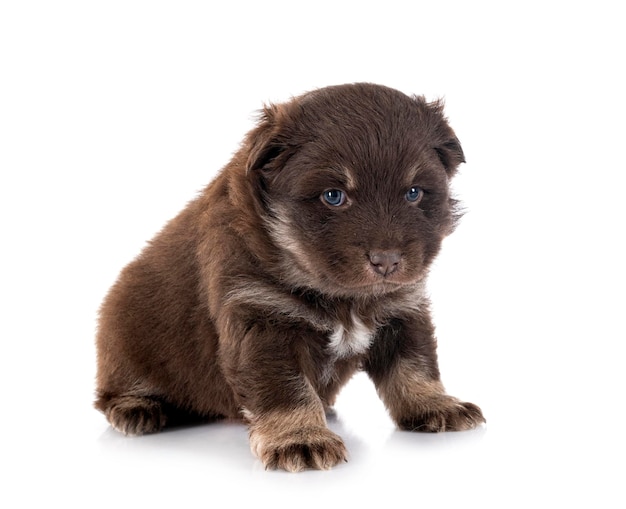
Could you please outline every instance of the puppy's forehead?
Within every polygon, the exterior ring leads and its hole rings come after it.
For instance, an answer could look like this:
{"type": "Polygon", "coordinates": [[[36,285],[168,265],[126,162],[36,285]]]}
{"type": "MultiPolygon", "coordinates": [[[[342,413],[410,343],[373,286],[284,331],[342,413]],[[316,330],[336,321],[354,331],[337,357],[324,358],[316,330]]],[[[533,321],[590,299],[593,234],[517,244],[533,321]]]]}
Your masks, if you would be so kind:
{"type": "MultiPolygon", "coordinates": [[[[424,180],[445,180],[445,172],[436,165],[436,154],[428,148],[421,150],[417,148],[410,149],[389,146],[383,148],[367,142],[358,148],[358,140],[345,140],[344,144],[335,144],[325,150],[317,143],[308,144],[303,151],[302,157],[297,156],[293,158],[299,183],[310,182],[329,187],[338,186],[347,191],[362,190],[379,193],[415,185],[424,180]]],[[[338,142],[334,138],[333,143],[338,142]]]]}
{"type": "Polygon", "coordinates": [[[428,142],[409,129],[398,129],[384,137],[366,125],[360,129],[344,130],[338,129],[333,133],[320,137],[306,147],[308,159],[314,162],[313,166],[319,169],[324,167],[324,174],[330,169],[344,184],[348,190],[364,186],[375,187],[384,187],[388,185],[414,185],[415,179],[438,169],[436,154],[428,142]]]}
{"type": "Polygon", "coordinates": [[[335,171],[340,175],[341,181],[345,182],[345,188],[348,192],[366,187],[380,192],[387,188],[394,189],[398,187],[408,188],[421,182],[427,181],[432,184],[446,181],[444,171],[437,171],[437,166],[432,164],[428,152],[419,157],[412,159],[404,160],[400,158],[381,164],[361,164],[353,166],[345,164],[337,167],[335,171]]]}
{"type": "Polygon", "coordinates": [[[440,113],[436,107],[430,108],[422,98],[410,97],[396,90],[376,85],[358,84],[326,88],[306,94],[295,100],[291,127],[287,133],[288,137],[292,135],[292,147],[298,147],[293,162],[301,168],[307,168],[321,178],[328,176],[331,181],[336,180],[348,190],[362,188],[384,190],[398,187],[415,185],[421,175],[438,172],[437,158],[434,150],[440,113]]]}

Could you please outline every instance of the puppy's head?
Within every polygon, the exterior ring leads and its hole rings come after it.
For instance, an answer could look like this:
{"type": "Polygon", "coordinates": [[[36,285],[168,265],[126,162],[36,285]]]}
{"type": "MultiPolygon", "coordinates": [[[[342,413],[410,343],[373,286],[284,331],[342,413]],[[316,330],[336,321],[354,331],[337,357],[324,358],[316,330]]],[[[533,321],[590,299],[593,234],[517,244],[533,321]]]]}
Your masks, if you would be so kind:
{"type": "Polygon", "coordinates": [[[281,271],[281,277],[290,284],[338,296],[359,296],[386,293],[423,279],[445,236],[452,230],[455,219],[454,201],[449,194],[449,181],[464,158],[460,144],[445,120],[440,102],[427,103],[423,97],[410,97],[388,88],[367,83],[324,88],[301,96],[288,103],[265,108],[260,124],[249,136],[247,171],[271,238],[276,247],[276,259],[271,263],[281,271]]]}

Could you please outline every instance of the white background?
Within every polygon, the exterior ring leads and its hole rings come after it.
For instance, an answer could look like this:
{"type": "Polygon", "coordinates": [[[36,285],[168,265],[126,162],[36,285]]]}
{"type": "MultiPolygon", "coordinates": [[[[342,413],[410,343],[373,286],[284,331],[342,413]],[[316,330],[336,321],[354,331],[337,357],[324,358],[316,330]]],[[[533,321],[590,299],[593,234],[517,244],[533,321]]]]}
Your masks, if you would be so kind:
{"type": "Polygon", "coordinates": [[[618,2],[434,2],[299,2],[21,1],[0,3],[0,290],[1,464],[1,507],[213,507],[217,506],[352,507],[365,503],[414,507],[625,507],[624,310],[625,57],[624,13],[618,2]],[[358,375],[343,391],[331,427],[345,437],[351,461],[329,472],[266,472],[249,451],[245,427],[234,422],[205,426],[128,439],[112,431],[93,407],[95,320],[99,303],[124,264],[226,164],[264,102],[285,100],[312,88],[352,81],[373,81],[433,99],[444,96],[450,121],[462,143],[468,160],[454,184],[468,211],[458,231],[447,240],[430,280],[439,340],[443,380],[450,393],[481,405],[489,423],[484,428],[468,433],[421,435],[395,431],[367,378],[358,375]]]}

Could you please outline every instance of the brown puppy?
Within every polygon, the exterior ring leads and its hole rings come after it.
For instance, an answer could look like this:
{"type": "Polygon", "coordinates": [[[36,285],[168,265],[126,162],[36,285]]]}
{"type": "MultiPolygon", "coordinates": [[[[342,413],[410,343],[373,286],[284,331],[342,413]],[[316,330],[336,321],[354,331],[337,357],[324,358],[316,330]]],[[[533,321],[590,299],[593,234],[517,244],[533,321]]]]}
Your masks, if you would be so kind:
{"type": "Polygon", "coordinates": [[[327,469],[346,459],[344,443],[326,425],[325,410],[332,405],[340,389],[359,368],[367,371],[396,424],[402,429],[432,432],[470,429],[485,421],[479,408],[446,395],[439,378],[434,332],[424,287],[429,266],[456,222],[455,203],[449,192],[449,181],[464,158],[461,146],[442,114],[442,105],[369,83],[322,88],[283,104],[266,107],[257,127],[249,133],[239,151],[211,184],[157,235],[137,259],[125,268],[101,307],[98,339],[97,406],[114,427],[127,435],[154,432],[185,417],[243,417],[249,425],[251,448],[267,467],[297,471],[307,468],[327,469]]]}

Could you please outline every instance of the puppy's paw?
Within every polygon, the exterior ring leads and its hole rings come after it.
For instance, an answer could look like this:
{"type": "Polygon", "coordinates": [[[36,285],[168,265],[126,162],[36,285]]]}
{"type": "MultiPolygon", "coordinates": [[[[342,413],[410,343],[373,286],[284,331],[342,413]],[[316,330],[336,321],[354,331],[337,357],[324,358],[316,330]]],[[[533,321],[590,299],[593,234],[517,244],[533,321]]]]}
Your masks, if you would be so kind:
{"type": "Polygon", "coordinates": [[[106,416],[113,428],[126,435],[140,435],[160,431],[164,426],[166,422],[166,416],[163,410],[160,402],[150,398],[135,396],[120,396],[111,400],[108,405],[105,411],[106,416]]]}
{"type": "Polygon", "coordinates": [[[480,408],[474,404],[460,401],[455,398],[447,396],[443,398],[434,400],[425,405],[417,412],[404,418],[398,419],[398,426],[404,430],[423,432],[461,431],[468,430],[475,428],[486,421],[480,408]]]}
{"type": "Polygon", "coordinates": [[[342,462],[347,461],[347,451],[341,438],[326,428],[322,427],[312,427],[275,434],[263,434],[256,432],[252,432],[250,437],[252,450],[261,460],[267,469],[283,469],[290,472],[298,472],[307,469],[314,469],[327,470],[342,462]]]}

